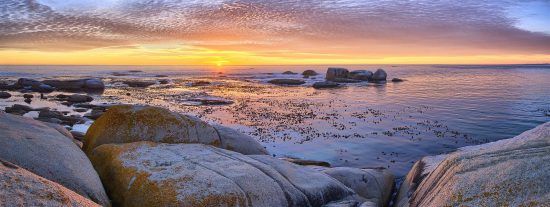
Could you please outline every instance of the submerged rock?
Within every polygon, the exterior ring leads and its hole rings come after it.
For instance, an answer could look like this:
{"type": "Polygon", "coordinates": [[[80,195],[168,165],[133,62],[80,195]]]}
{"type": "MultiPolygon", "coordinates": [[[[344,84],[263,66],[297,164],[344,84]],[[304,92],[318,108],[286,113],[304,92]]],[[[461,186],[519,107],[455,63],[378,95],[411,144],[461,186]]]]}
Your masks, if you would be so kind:
{"type": "Polygon", "coordinates": [[[301,85],[305,83],[305,81],[297,79],[273,79],[267,82],[273,84],[278,85],[301,85]]]}
{"type": "Polygon", "coordinates": [[[124,144],[105,144],[94,149],[90,157],[105,184],[114,205],[125,206],[320,206],[334,201],[349,200],[358,202],[362,201],[351,189],[325,174],[306,167],[296,165],[265,155],[256,155],[248,156],[202,144],[163,144],[147,142],[136,142],[124,144]]]}
{"type": "Polygon", "coordinates": [[[319,89],[326,88],[336,88],[340,86],[340,84],[334,82],[326,81],[324,82],[317,82],[313,84],[313,88],[319,89]]]}
{"type": "MultiPolygon", "coordinates": [[[[232,140],[230,136],[220,136],[214,127],[195,117],[172,112],[163,108],[147,106],[139,106],[121,105],[111,107],[98,119],[92,124],[85,136],[84,151],[88,154],[96,147],[103,144],[114,143],[124,143],[140,141],[150,141],[164,143],[199,143],[216,146],[216,147],[235,146],[242,143],[247,143],[242,140],[232,140]]],[[[232,150],[240,150],[241,153],[246,153],[256,148],[258,145],[242,145],[238,147],[232,147],[232,150]]]]}
{"type": "Polygon", "coordinates": [[[6,99],[11,97],[12,95],[10,93],[2,91],[0,91],[0,99],[6,99]]]}
{"type": "Polygon", "coordinates": [[[382,69],[377,69],[379,70],[376,70],[372,77],[372,80],[377,82],[386,81],[387,77],[387,73],[382,69]]]}
{"type": "Polygon", "coordinates": [[[293,75],[297,74],[297,73],[290,71],[286,71],[281,74],[288,75],[293,75]]]}
{"type": "Polygon", "coordinates": [[[354,70],[356,71],[351,71],[348,76],[348,78],[356,80],[366,81],[371,80],[374,74],[370,71],[366,70],[354,70]]]}
{"type": "Polygon", "coordinates": [[[0,206],[72,206],[95,207],[99,207],[101,206],[88,199],[66,188],[59,184],[46,179],[24,169],[16,165],[0,159],[0,187],[0,206]]]}
{"type": "Polygon", "coordinates": [[[340,78],[340,79],[345,78],[343,79],[348,78],[349,71],[347,69],[343,68],[328,68],[328,69],[326,73],[326,80],[333,81],[340,78]]]}
{"type": "Polygon", "coordinates": [[[550,164],[550,121],[513,138],[475,146],[464,147],[451,154],[425,158],[417,162],[407,176],[399,192],[396,202],[397,206],[529,206],[545,205],[550,203],[550,174],[550,164]]]}
{"type": "Polygon", "coordinates": [[[72,139],[64,135],[60,132],[44,123],[29,118],[0,113],[0,158],[20,166],[32,172],[45,178],[58,183],[100,204],[110,206],[109,198],[107,197],[97,173],[84,153],[74,144],[72,139]]]}

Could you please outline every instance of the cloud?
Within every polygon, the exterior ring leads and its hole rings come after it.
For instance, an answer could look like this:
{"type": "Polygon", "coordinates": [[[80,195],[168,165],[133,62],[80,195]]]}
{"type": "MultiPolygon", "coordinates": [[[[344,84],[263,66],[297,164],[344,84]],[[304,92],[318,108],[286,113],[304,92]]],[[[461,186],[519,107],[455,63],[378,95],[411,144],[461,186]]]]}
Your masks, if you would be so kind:
{"type": "Polygon", "coordinates": [[[525,30],[517,26],[519,21],[539,21],[536,16],[530,15],[528,19],[521,19],[509,13],[526,6],[518,7],[514,1],[483,1],[479,0],[447,1],[418,0],[412,1],[400,1],[378,0],[374,1],[332,0],[283,0],[279,1],[263,0],[236,1],[232,0],[108,0],[104,1],[84,0],[0,0],[0,49],[17,49],[47,51],[86,50],[90,49],[123,47],[128,45],[176,43],[221,50],[270,52],[284,50],[292,51],[297,54],[339,54],[381,56],[388,54],[403,55],[419,54],[437,55],[443,52],[448,55],[498,54],[503,53],[532,54],[550,54],[550,36],[544,33],[525,30]]]}

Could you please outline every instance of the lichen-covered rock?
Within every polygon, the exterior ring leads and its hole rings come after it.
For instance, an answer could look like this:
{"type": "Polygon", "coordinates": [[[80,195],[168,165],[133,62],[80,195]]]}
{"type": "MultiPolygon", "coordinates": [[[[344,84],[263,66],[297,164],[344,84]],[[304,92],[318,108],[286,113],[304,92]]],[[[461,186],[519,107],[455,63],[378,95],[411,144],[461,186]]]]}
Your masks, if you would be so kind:
{"type": "Polygon", "coordinates": [[[146,142],[136,142],[124,144],[105,144],[95,148],[90,157],[105,184],[108,193],[112,199],[114,205],[123,206],[319,206],[335,201],[355,198],[353,191],[337,181],[322,173],[265,155],[254,155],[248,156],[207,145],[197,144],[170,144],[146,142]]]}
{"type": "Polygon", "coordinates": [[[71,139],[62,134],[58,130],[48,126],[45,123],[28,118],[4,113],[0,113],[0,158],[20,166],[40,176],[60,184],[102,205],[109,206],[109,200],[104,190],[98,175],[92,166],[91,163],[84,153],[75,145],[71,139]]]}
{"type": "Polygon", "coordinates": [[[18,166],[0,159],[0,206],[56,206],[87,207],[99,207],[99,205],[64,187],[56,183],[34,174],[18,166]]]}
{"type": "Polygon", "coordinates": [[[354,190],[357,194],[370,201],[376,203],[376,206],[387,206],[390,198],[394,183],[394,177],[388,170],[378,169],[364,169],[345,167],[337,167],[333,168],[326,168],[323,172],[336,179],[348,187],[354,190]]]}
{"type": "Polygon", "coordinates": [[[214,125],[214,127],[218,133],[220,137],[221,143],[220,147],[226,149],[237,152],[247,155],[264,155],[268,154],[267,150],[253,138],[238,131],[231,128],[218,125],[214,125]]]}
{"type": "Polygon", "coordinates": [[[481,145],[464,147],[451,154],[424,159],[416,163],[414,168],[407,176],[405,183],[400,191],[396,202],[397,206],[546,206],[550,205],[550,165],[550,121],[513,138],[481,145]]]}
{"type": "Polygon", "coordinates": [[[83,150],[88,154],[96,147],[103,144],[116,143],[126,143],[140,141],[148,141],[166,143],[199,143],[212,145],[220,147],[222,143],[218,134],[214,128],[205,122],[195,117],[180,114],[158,107],[121,105],[112,107],[94,122],[86,133],[83,150]]]}

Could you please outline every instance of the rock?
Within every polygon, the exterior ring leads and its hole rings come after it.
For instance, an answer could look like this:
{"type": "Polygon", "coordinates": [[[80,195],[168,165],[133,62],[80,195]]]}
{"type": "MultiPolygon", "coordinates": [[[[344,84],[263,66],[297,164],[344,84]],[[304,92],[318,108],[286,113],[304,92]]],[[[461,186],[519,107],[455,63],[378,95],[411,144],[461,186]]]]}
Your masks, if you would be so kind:
{"type": "Polygon", "coordinates": [[[111,75],[116,76],[127,76],[130,74],[119,72],[112,72],[111,75]]]}
{"type": "Polygon", "coordinates": [[[407,176],[398,194],[396,206],[531,206],[544,205],[550,203],[550,175],[550,164],[550,121],[513,138],[475,146],[464,147],[451,154],[425,158],[416,163],[407,176]]]}
{"type": "Polygon", "coordinates": [[[286,71],[281,74],[288,75],[293,75],[297,74],[297,73],[290,71],[286,71]]]}
{"type": "Polygon", "coordinates": [[[31,100],[33,99],[28,98],[24,99],[25,104],[26,103],[29,104],[33,101],[31,100]]]}
{"type": "Polygon", "coordinates": [[[387,73],[382,69],[377,69],[373,75],[372,78],[372,80],[377,82],[386,81],[387,77],[387,73]]]}
{"type": "Polygon", "coordinates": [[[73,110],[73,111],[81,113],[83,112],[87,112],[89,110],[85,108],[76,108],[74,109],[73,110]]]}
{"type": "Polygon", "coordinates": [[[362,169],[346,167],[337,167],[335,168],[328,168],[322,171],[334,178],[353,190],[360,196],[377,204],[374,206],[388,206],[394,185],[394,177],[388,170],[382,169],[362,169]]]}
{"type": "Polygon", "coordinates": [[[6,107],[5,110],[6,114],[7,113],[18,115],[23,115],[29,112],[34,110],[34,109],[30,107],[25,105],[15,104],[10,107],[6,107]]]}
{"type": "Polygon", "coordinates": [[[44,110],[40,110],[39,113],[37,120],[38,119],[42,121],[49,122],[53,119],[58,119],[62,121],[62,123],[57,123],[60,124],[73,125],[75,124],[84,122],[81,117],[73,116],[65,116],[62,112],[49,110],[50,109],[46,109],[44,110]]]}
{"type": "Polygon", "coordinates": [[[2,91],[0,91],[0,99],[6,99],[11,97],[12,95],[10,93],[2,91]]]}
{"type": "Polygon", "coordinates": [[[156,75],[153,77],[161,78],[168,77],[168,75],[156,75]]]}
{"type": "Polygon", "coordinates": [[[307,77],[311,76],[315,76],[319,74],[315,71],[313,70],[306,70],[303,72],[302,73],[303,76],[309,76],[307,77]]]}
{"type": "Polygon", "coordinates": [[[34,95],[30,94],[25,94],[22,96],[26,99],[30,99],[34,98],[34,95]]]}
{"type": "Polygon", "coordinates": [[[267,155],[268,153],[266,149],[253,138],[238,131],[231,128],[219,125],[214,125],[213,127],[217,132],[220,137],[221,143],[221,148],[241,153],[247,155],[267,155]]]}
{"type": "Polygon", "coordinates": [[[91,96],[79,94],[75,94],[68,96],[67,102],[68,101],[74,103],[82,103],[89,102],[93,101],[93,98],[91,96]]]}
{"type": "Polygon", "coordinates": [[[101,182],[97,174],[86,156],[72,141],[55,129],[41,122],[29,118],[5,114],[0,114],[0,158],[20,166],[38,175],[62,185],[85,197],[90,199],[102,205],[109,206],[109,199],[106,195],[101,182]]]}
{"type": "Polygon", "coordinates": [[[212,145],[220,147],[223,142],[215,129],[204,121],[192,116],[175,113],[163,108],[147,106],[139,106],[122,105],[111,107],[98,119],[92,124],[85,136],[84,151],[88,154],[96,147],[103,144],[114,143],[123,143],[141,141],[149,141],[165,143],[199,143],[212,145]]]}
{"type": "Polygon", "coordinates": [[[70,131],[70,133],[74,139],[78,140],[79,141],[83,141],[85,136],[85,133],[77,131],[70,131]]]}
{"type": "Polygon", "coordinates": [[[38,117],[34,119],[36,120],[48,123],[61,124],[63,123],[63,121],[57,118],[48,118],[42,117],[38,117]]]}
{"type": "Polygon", "coordinates": [[[352,79],[348,78],[335,78],[334,77],[333,82],[342,83],[358,83],[363,81],[360,80],[352,79]]]}
{"type": "Polygon", "coordinates": [[[127,72],[132,73],[141,73],[144,71],[138,70],[130,70],[127,72]]]}
{"type": "Polygon", "coordinates": [[[301,85],[305,83],[305,81],[297,79],[273,79],[267,82],[273,84],[278,85],[301,85]]]}
{"type": "Polygon", "coordinates": [[[264,155],[256,155],[248,156],[207,145],[197,144],[172,144],[145,142],[135,142],[124,144],[104,144],[94,149],[90,156],[115,206],[320,206],[334,201],[345,200],[352,200],[356,194],[350,189],[325,174],[264,155]]]}
{"type": "Polygon", "coordinates": [[[332,81],[338,78],[347,78],[349,73],[350,72],[346,69],[344,68],[328,68],[328,69],[326,73],[326,80],[332,81]]]}
{"type": "Polygon", "coordinates": [[[402,82],[405,80],[398,78],[394,78],[390,81],[395,82],[402,82]]]}
{"type": "Polygon", "coordinates": [[[331,166],[330,163],[322,161],[308,160],[299,159],[295,158],[280,158],[285,161],[300,165],[309,166],[318,166],[329,167],[331,166]]]}
{"type": "Polygon", "coordinates": [[[12,84],[0,83],[0,90],[16,90],[20,88],[17,84],[18,83],[12,84]]]}
{"type": "Polygon", "coordinates": [[[313,84],[313,88],[317,89],[330,88],[336,88],[340,86],[340,84],[334,82],[326,81],[324,82],[317,82],[313,84]]]}
{"type": "Polygon", "coordinates": [[[192,103],[188,105],[229,105],[234,103],[233,101],[220,98],[210,97],[200,97],[202,98],[197,98],[187,99],[186,102],[190,102],[192,103]]]}
{"type": "Polygon", "coordinates": [[[55,89],[55,88],[49,85],[48,85],[41,83],[37,83],[33,85],[32,84],[31,90],[36,92],[45,93],[49,93],[54,91],[55,89]]]}
{"type": "Polygon", "coordinates": [[[102,116],[104,114],[105,110],[101,108],[93,108],[91,112],[84,115],[86,117],[90,119],[95,120],[102,116]]]}
{"type": "Polygon", "coordinates": [[[104,85],[102,81],[99,79],[93,78],[91,79],[85,79],[63,80],[45,80],[41,82],[44,84],[49,85],[55,87],[57,90],[72,91],[76,92],[81,91],[99,91],[104,90],[104,85]]]}
{"type": "Polygon", "coordinates": [[[171,81],[167,79],[162,79],[158,81],[160,82],[159,83],[164,85],[169,83],[171,81]]]}
{"type": "Polygon", "coordinates": [[[0,160],[0,189],[0,206],[74,206],[95,207],[99,207],[101,206],[88,199],[56,183],[39,176],[18,166],[3,160],[0,160]]]}
{"type": "Polygon", "coordinates": [[[153,81],[139,80],[127,80],[122,82],[130,87],[146,88],[157,83],[153,81]]]}
{"type": "Polygon", "coordinates": [[[370,71],[366,70],[354,70],[356,71],[351,71],[348,76],[348,78],[356,80],[366,81],[371,80],[374,74],[370,71]]]}
{"type": "Polygon", "coordinates": [[[212,82],[204,81],[196,81],[194,82],[193,82],[189,85],[192,87],[196,87],[210,85],[211,83],[212,82]]]}
{"type": "Polygon", "coordinates": [[[34,85],[39,84],[40,84],[40,82],[36,80],[32,79],[24,78],[19,78],[16,84],[18,88],[31,87],[34,85]]]}

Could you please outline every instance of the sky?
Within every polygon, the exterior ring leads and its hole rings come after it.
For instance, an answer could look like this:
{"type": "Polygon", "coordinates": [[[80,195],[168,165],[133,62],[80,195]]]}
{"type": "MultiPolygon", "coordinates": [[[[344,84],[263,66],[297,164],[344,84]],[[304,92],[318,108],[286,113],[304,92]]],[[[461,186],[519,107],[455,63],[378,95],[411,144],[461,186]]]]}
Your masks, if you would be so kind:
{"type": "Polygon", "coordinates": [[[489,64],[550,63],[550,0],[526,0],[522,1],[500,0],[438,0],[402,0],[398,1],[380,0],[218,0],[0,0],[0,64],[61,65],[277,65],[324,64],[489,64]]]}

